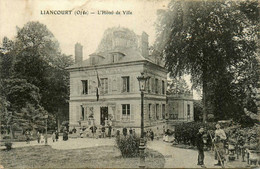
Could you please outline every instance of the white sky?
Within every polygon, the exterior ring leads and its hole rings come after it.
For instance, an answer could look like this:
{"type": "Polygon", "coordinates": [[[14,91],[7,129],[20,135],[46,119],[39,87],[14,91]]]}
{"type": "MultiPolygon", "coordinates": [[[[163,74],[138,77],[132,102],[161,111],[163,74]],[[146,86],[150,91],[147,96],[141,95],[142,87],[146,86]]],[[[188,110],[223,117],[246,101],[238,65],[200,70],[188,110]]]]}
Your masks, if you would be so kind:
{"type": "Polygon", "coordinates": [[[144,30],[149,36],[149,40],[150,44],[153,44],[155,37],[155,29],[154,25],[156,18],[156,11],[159,9],[166,8],[169,1],[167,0],[159,0],[161,1],[153,0],[11,0],[0,0],[0,35],[1,41],[4,36],[6,36],[12,40],[16,34],[16,26],[21,27],[29,21],[38,21],[48,26],[47,27],[54,35],[59,42],[62,52],[66,54],[74,55],[74,46],[77,41],[83,45],[83,52],[84,58],[87,58],[89,54],[95,51],[102,37],[103,33],[107,28],[117,26],[126,27],[138,34],[141,34],[144,30]],[[95,12],[98,10],[110,10],[117,11],[128,10],[132,11],[133,15],[97,15],[75,16],[74,13],[71,15],[40,15],[41,10],[79,10],[91,11],[95,12]]]}
{"type": "MultiPolygon", "coordinates": [[[[105,30],[108,28],[117,26],[129,28],[139,35],[144,31],[149,35],[149,46],[154,43],[156,34],[155,27],[155,22],[157,18],[156,14],[158,9],[166,9],[170,0],[0,0],[0,39],[2,43],[2,37],[6,36],[11,39],[14,39],[17,33],[16,26],[21,27],[29,21],[38,21],[46,25],[48,29],[52,32],[60,44],[60,47],[63,53],[74,56],[74,45],[78,42],[83,45],[83,55],[84,59],[88,58],[88,55],[92,53],[96,50],[105,30]],[[130,10],[133,15],[102,15],[94,14],[96,15],[75,16],[72,11],[72,15],[41,15],[41,10],[83,10],[97,13],[98,10],[111,10],[115,11],[130,10]]],[[[187,80],[188,84],[190,85],[189,80],[187,80]]]]}

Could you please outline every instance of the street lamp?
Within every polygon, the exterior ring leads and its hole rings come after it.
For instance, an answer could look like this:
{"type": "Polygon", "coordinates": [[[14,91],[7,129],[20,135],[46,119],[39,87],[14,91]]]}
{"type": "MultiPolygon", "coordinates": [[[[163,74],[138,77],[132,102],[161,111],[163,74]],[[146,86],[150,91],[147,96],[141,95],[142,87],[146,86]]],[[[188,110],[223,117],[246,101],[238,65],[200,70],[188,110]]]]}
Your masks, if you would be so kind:
{"type": "Polygon", "coordinates": [[[144,110],[143,106],[144,96],[144,92],[146,88],[146,81],[151,77],[145,77],[143,72],[142,71],[141,76],[137,77],[137,78],[139,82],[139,89],[141,92],[141,136],[139,148],[140,156],[140,163],[139,167],[141,168],[145,168],[145,159],[144,152],[145,148],[144,141],[144,114],[143,110],[144,110]]]}
{"type": "Polygon", "coordinates": [[[46,121],[45,132],[45,145],[48,145],[47,140],[47,124],[48,114],[45,114],[44,117],[46,121]]]}

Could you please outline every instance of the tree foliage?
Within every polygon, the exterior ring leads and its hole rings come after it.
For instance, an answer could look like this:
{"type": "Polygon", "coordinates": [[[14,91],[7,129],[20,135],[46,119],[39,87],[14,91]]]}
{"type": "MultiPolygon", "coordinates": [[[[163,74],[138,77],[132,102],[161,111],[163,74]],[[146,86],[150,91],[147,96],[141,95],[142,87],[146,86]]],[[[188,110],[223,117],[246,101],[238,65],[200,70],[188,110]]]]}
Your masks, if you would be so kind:
{"type": "Polygon", "coordinates": [[[189,94],[191,92],[186,82],[183,78],[175,78],[171,79],[171,81],[168,81],[168,85],[167,94],[185,94],[185,93],[189,94]]]}
{"type": "Polygon", "coordinates": [[[0,50],[1,76],[3,86],[1,89],[1,99],[11,104],[7,108],[7,112],[11,112],[11,118],[13,122],[25,127],[26,126],[32,128],[37,127],[37,125],[42,125],[42,114],[48,112],[52,120],[59,116],[67,116],[68,109],[61,114],[60,113],[59,108],[67,107],[69,95],[69,73],[64,69],[73,63],[72,57],[61,53],[58,42],[45,25],[38,22],[29,22],[21,28],[17,28],[17,35],[13,42],[5,37],[3,40],[2,46],[0,50]]]}
{"type": "Polygon", "coordinates": [[[257,64],[256,60],[257,38],[257,26],[259,13],[259,9],[257,1],[245,1],[241,2],[225,0],[225,1],[178,1],[172,0],[167,11],[160,11],[159,16],[158,34],[156,48],[165,56],[166,66],[173,77],[185,74],[190,74],[192,83],[194,88],[203,88],[204,121],[209,107],[214,107],[210,110],[215,114],[216,119],[224,119],[232,117],[238,117],[236,115],[242,112],[244,106],[254,110],[255,104],[250,101],[256,87],[258,76],[255,71],[257,64]]]}

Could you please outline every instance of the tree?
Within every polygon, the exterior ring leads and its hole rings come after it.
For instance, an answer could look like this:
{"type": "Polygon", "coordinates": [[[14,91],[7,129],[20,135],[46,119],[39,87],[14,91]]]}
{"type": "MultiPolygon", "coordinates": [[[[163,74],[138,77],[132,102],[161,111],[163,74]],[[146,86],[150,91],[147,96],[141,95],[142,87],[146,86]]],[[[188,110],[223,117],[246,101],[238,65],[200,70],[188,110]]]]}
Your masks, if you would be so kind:
{"type": "Polygon", "coordinates": [[[191,79],[194,88],[202,87],[203,93],[203,121],[206,121],[208,108],[213,105],[214,114],[219,118],[227,118],[236,113],[233,109],[238,103],[234,96],[238,94],[235,90],[239,88],[239,83],[243,84],[240,94],[243,94],[246,85],[241,78],[246,79],[248,85],[254,86],[257,75],[252,71],[255,69],[256,51],[257,22],[258,4],[256,1],[247,1],[242,3],[234,1],[183,1],[185,2],[172,0],[169,5],[169,9],[165,11],[160,11],[159,16],[158,34],[156,47],[165,57],[167,67],[172,76],[180,76],[186,73],[191,75],[191,79]],[[250,81],[249,77],[253,77],[250,81]],[[246,69],[251,71],[245,71],[246,69]]]}
{"type": "Polygon", "coordinates": [[[25,80],[19,79],[6,79],[1,81],[0,89],[1,93],[0,97],[1,101],[1,105],[3,105],[3,111],[1,111],[1,120],[2,128],[7,128],[13,137],[13,129],[17,128],[25,130],[26,129],[31,129],[38,128],[42,126],[42,118],[46,111],[40,106],[39,102],[40,100],[39,89],[35,86],[29,83],[25,80]]]}
{"type": "Polygon", "coordinates": [[[42,127],[43,115],[48,112],[49,114],[48,126],[53,126],[55,123],[55,118],[62,117],[68,117],[69,82],[69,73],[64,69],[73,63],[71,56],[68,56],[60,53],[59,45],[53,34],[48,30],[46,26],[38,22],[29,22],[21,28],[17,28],[17,35],[16,40],[12,41],[5,37],[3,40],[3,44],[0,50],[0,57],[1,83],[2,85],[0,99],[10,104],[7,108],[6,114],[2,114],[5,119],[10,119],[2,122],[2,124],[14,126],[18,126],[21,128],[29,127],[30,128],[42,127]],[[63,112],[59,110],[62,108],[63,112]]]}
{"type": "Polygon", "coordinates": [[[6,37],[4,37],[2,43],[2,47],[0,47],[0,72],[1,70],[0,78],[9,78],[12,74],[14,62],[14,58],[11,51],[13,51],[14,43],[14,42],[10,40],[6,37]]]}
{"type": "Polygon", "coordinates": [[[183,78],[173,78],[172,80],[168,82],[168,85],[167,94],[180,94],[189,93],[191,92],[186,82],[183,78]]]}
{"type": "Polygon", "coordinates": [[[17,58],[14,67],[15,75],[16,77],[25,79],[39,88],[41,96],[40,102],[44,109],[51,113],[55,115],[59,112],[59,108],[65,107],[68,103],[69,93],[69,73],[64,69],[69,66],[74,62],[71,57],[64,54],[61,54],[60,50],[59,45],[53,34],[48,30],[46,26],[38,22],[29,22],[22,28],[18,28],[17,36],[14,49],[17,58]]]}

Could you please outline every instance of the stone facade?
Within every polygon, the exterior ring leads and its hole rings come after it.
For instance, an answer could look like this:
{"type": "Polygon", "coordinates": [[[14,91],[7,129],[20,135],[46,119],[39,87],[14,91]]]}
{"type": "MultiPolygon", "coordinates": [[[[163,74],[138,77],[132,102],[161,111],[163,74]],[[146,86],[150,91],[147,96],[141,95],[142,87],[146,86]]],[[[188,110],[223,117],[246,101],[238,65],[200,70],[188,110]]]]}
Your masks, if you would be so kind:
{"type": "Polygon", "coordinates": [[[179,123],[191,122],[194,121],[194,114],[193,95],[191,94],[175,94],[173,95],[169,95],[167,96],[167,100],[168,112],[169,116],[167,119],[167,128],[175,129],[174,128],[174,126],[179,123]]]}
{"type": "MultiPolygon", "coordinates": [[[[145,76],[151,76],[147,84],[147,89],[144,95],[144,125],[146,129],[151,128],[162,132],[166,125],[166,122],[169,115],[166,103],[167,76],[167,70],[163,67],[164,63],[162,58],[158,55],[153,55],[149,54],[148,43],[148,36],[145,32],[140,36],[136,35],[127,28],[111,28],[105,31],[103,38],[96,52],[90,55],[87,60],[82,61],[82,47],[79,43],[75,45],[75,57],[76,63],[68,69],[70,73],[70,115],[69,119],[71,127],[90,126],[94,124],[98,126],[103,124],[107,125],[108,123],[112,125],[114,129],[120,129],[124,127],[131,128],[135,128],[138,133],[140,131],[141,115],[141,97],[139,89],[139,84],[137,78],[143,71],[145,76]],[[98,90],[99,99],[97,101],[97,88],[98,90]]],[[[192,107],[193,111],[193,105],[189,103],[192,107]]]]}

